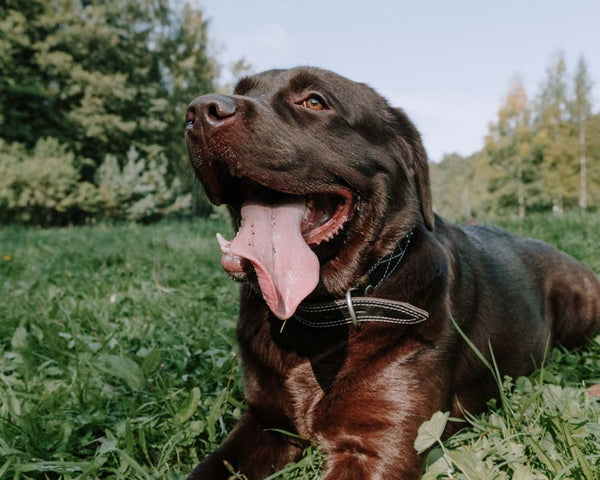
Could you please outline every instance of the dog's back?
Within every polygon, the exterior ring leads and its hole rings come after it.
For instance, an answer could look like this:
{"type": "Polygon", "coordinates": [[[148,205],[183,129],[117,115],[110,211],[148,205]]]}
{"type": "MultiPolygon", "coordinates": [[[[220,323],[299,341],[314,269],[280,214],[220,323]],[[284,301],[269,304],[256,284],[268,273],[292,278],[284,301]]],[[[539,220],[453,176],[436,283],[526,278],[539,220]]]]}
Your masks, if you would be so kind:
{"type": "MultiPolygon", "coordinates": [[[[582,346],[600,330],[600,282],[595,274],[585,265],[555,247],[540,241],[516,236],[495,227],[469,225],[461,228],[472,242],[482,251],[489,262],[487,269],[495,269],[495,275],[507,277],[496,285],[515,293],[519,302],[514,304],[514,313],[530,305],[535,312],[534,316],[540,323],[540,327],[551,332],[550,343],[558,342],[570,348],[582,346]]],[[[504,302],[511,302],[511,295],[504,296],[504,302]]]]}

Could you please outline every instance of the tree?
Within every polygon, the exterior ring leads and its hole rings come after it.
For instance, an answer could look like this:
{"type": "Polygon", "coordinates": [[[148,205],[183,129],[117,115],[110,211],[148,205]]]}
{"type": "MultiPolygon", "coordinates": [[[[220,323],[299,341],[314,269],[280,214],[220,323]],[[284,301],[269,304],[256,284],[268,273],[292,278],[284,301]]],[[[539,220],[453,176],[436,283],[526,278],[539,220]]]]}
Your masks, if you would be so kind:
{"type": "Polygon", "coordinates": [[[586,135],[585,142],[587,166],[587,207],[600,205],[600,113],[590,115],[587,119],[585,126],[586,135]]]}
{"type": "Polygon", "coordinates": [[[498,112],[497,122],[490,124],[489,133],[486,138],[485,149],[488,156],[489,167],[489,191],[492,197],[500,208],[509,210],[515,208],[520,218],[525,216],[529,193],[531,193],[536,179],[531,141],[531,114],[525,89],[520,78],[515,78],[498,112]]]}
{"type": "Polygon", "coordinates": [[[193,214],[205,215],[212,211],[212,207],[203,194],[200,185],[191,174],[182,136],[182,123],[188,103],[198,96],[215,90],[214,80],[219,70],[219,64],[207,54],[207,23],[201,11],[192,7],[186,3],[181,11],[172,18],[169,33],[164,34],[163,58],[162,62],[165,78],[169,80],[168,95],[164,97],[169,109],[165,114],[169,125],[164,140],[173,170],[178,177],[184,191],[191,191],[193,196],[193,214]]]}
{"type": "Polygon", "coordinates": [[[592,83],[588,76],[586,64],[582,56],[579,58],[574,81],[574,96],[571,106],[572,121],[578,130],[580,180],[579,195],[579,208],[586,209],[588,204],[587,185],[586,143],[586,122],[591,113],[591,100],[590,98],[592,83]]]}
{"type": "Polygon", "coordinates": [[[580,59],[573,77],[569,77],[564,55],[559,54],[550,65],[534,102],[529,101],[521,82],[516,78],[502,103],[496,121],[490,124],[484,148],[467,158],[454,154],[445,156],[441,163],[430,166],[436,211],[451,218],[512,213],[522,216],[531,211],[551,210],[559,212],[569,208],[590,208],[600,204],[600,114],[592,111],[591,84],[584,59],[580,59]]]}
{"type": "Polygon", "coordinates": [[[434,210],[444,217],[452,219],[459,218],[468,218],[471,214],[468,184],[472,175],[470,169],[470,165],[466,159],[457,153],[446,154],[439,163],[432,163],[430,167],[431,186],[433,193],[434,210]]]}
{"type": "Polygon", "coordinates": [[[9,142],[22,142],[32,149],[39,137],[46,136],[65,139],[72,127],[65,116],[60,104],[61,100],[60,96],[51,93],[45,83],[44,75],[36,61],[38,46],[47,31],[38,21],[48,7],[40,0],[25,1],[21,0],[0,3],[0,110],[2,114],[0,136],[9,142]]]}
{"type": "Polygon", "coordinates": [[[431,163],[430,168],[434,207],[434,211],[444,217],[452,220],[469,221],[480,215],[485,213],[489,204],[487,196],[487,185],[485,175],[487,168],[483,161],[484,153],[478,152],[470,156],[464,157],[456,153],[444,155],[443,159],[438,163],[431,163]]]}
{"type": "Polygon", "coordinates": [[[0,3],[0,137],[9,144],[20,143],[31,151],[40,137],[54,138],[74,155],[73,165],[81,176],[80,181],[97,182],[98,167],[109,157],[116,159],[121,169],[127,162],[127,154],[132,146],[140,155],[140,161],[149,167],[157,157],[166,159],[168,168],[164,170],[169,185],[174,176],[180,176],[180,189],[190,192],[193,186],[182,139],[183,121],[186,104],[196,96],[212,91],[217,64],[207,53],[207,24],[200,10],[185,3],[177,11],[169,0],[138,1],[118,0],[10,0],[0,3]]]}
{"type": "Polygon", "coordinates": [[[534,127],[535,131],[534,145],[537,154],[541,160],[541,169],[544,193],[552,204],[552,208],[555,213],[561,213],[565,207],[565,203],[572,204],[576,198],[574,193],[577,189],[577,173],[575,165],[576,146],[573,134],[573,126],[570,120],[570,107],[567,95],[567,75],[566,64],[563,53],[559,53],[556,60],[547,70],[547,78],[543,85],[537,100],[535,110],[536,115],[534,127]]]}
{"type": "Polygon", "coordinates": [[[212,82],[216,72],[215,63],[207,54],[206,23],[203,19],[201,11],[185,4],[181,12],[173,11],[168,0],[130,2],[126,0],[56,0],[52,2],[13,0],[5,7],[0,7],[3,28],[0,40],[0,60],[3,68],[0,77],[0,102],[3,119],[1,136],[8,142],[18,141],[32,148],[39,136],[50,136],[69,146],[81,158],[91,158],[97,167],[109,153],[124,159],[132,143],[139,151],[162,149],[171,162],[180,162],[183,155],[181,132],[185,106],[194,97],[212,90],[212,82]]]}

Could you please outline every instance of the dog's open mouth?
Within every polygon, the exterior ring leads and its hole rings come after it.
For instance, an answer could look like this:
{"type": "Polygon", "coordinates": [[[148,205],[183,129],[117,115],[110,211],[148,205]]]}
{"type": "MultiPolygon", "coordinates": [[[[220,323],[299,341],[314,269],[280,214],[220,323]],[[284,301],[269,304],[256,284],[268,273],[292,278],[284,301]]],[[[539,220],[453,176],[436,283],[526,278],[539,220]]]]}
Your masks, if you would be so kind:
{"type": "Polygon", "coordinates": [[[319,260],[311,247],[329,242],[342,231],[351,214],[353,197],[347,189],[339,189],[331,192],[296,195],[280,192],[257,184],[246,179],[240,180],[236,179],[229,186],[229,203],[241,215],[241,224],[236,236],[232,241],[225,240],[221,235],[217,236],[223,255],[221,261],[223,268],[236,278],[244,278],[250,263],[253,267],[264,298],[271,311],[279,318],[284,320],[292,316],[300,302],[314,290],[319,280],[319,260]]]}
{"type": "Polygon", "coordinates": [[[301,229],[303,237],[309,245],[314,245],[331,240],[337,234],[341,231],[344,225],[349,220],[352,203],[352,195],[346,190],[339,190],[335,193],[326,193],[307,195],[305,215],[302,220],[301,229]]]}

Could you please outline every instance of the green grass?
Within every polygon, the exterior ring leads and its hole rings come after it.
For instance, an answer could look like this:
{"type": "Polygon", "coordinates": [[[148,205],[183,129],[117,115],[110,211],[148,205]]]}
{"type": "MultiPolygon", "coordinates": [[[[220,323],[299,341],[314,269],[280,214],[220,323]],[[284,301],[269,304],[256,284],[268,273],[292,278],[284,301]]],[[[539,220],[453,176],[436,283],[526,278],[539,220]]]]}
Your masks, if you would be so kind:
{"type": "Polygon", "coordinates": [[[183,478],[193,464],[218,445],[242,411],[234,338],[238,288],[221,273],[214,233],[228,227],[212,222],[162,224],[154,226],[105,226],[44,230],[9,228],[0,232],[0,257],[11,257],[0,261],[0,478],[183,478]]]}
{"type": "MultiPolygon", "coordinates": [[[[244,409],[234,337],[237,306],[237,287],[221,271],[214,233],[231,231],[221,220],[209,220],[148,226],[122,225],[40,230],[14,227],[0,229],[0,479],[184,478],[195,464],[222,441],[244,409]]],[[[583,386],[600,381],[600,347],[597,343],[584,352],[574,353],[556,350],[544,371],[514,382],[504,379],[505,399],[483,416],[470,420],[471,426],[431,451],[429,478],[589,478],[589,468],[595,476],[600,468],[600,403],[586,395],[583,386]]],[[[600,217],[571,215],[559,218],[541,216],[502,225],[514,232],[550,241],[599,271],[600,217]]],[[[323,462],[318,449],[309,447],[303,460],[273,479],[313,479],[323,462]]]]}

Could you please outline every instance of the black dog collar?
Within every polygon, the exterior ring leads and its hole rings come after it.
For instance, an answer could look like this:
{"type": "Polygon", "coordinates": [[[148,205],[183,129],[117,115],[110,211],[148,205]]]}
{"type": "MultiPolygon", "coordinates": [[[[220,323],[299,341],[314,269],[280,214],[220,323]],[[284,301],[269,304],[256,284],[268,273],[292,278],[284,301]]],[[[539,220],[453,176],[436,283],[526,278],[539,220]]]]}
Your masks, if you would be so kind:
{"type": "Polygon", "coordinates": [[[380,322],[393,324],[412,325],[420,323],[428,319],[428,312],[405,302],[401,302],[373,297],[352,297],[348,291],[345,299],[335,300],[328,302],[307,304],[299,306],[294,318],[300,323],[310,327],[320,328],[341,326],[351,324],[358,328],[362,322],[380,322]]]}
{"type": "Polygon", "coordinates": [[[392,274],[400,264],[407,250],[413,235],[412,229],[396,246],[393,252],[379,259],[367,272],[361,280],[360,284],[353,289],[359,292],[363,292],[367,296],[392,274]]]}
{"type": "Polygon", "coordinates": [[[360,327],[361,322],[378,322],[407,325],[417,324],[427,320],[429,313],[408,303],[367,296],[393,273],[401,262],[410,243],[413,234],[412,230],[398,244],[393,252],[377,261],[367,272],[358,286],[346,293],[345,299],[338,299],[328,302],[300,304],[294,316],[298,322],[310,327],[321,328],[353,324],[356,328],[360,327]],[[351,291],[356,291],[364,296],[352,297],[351,291]]]}

